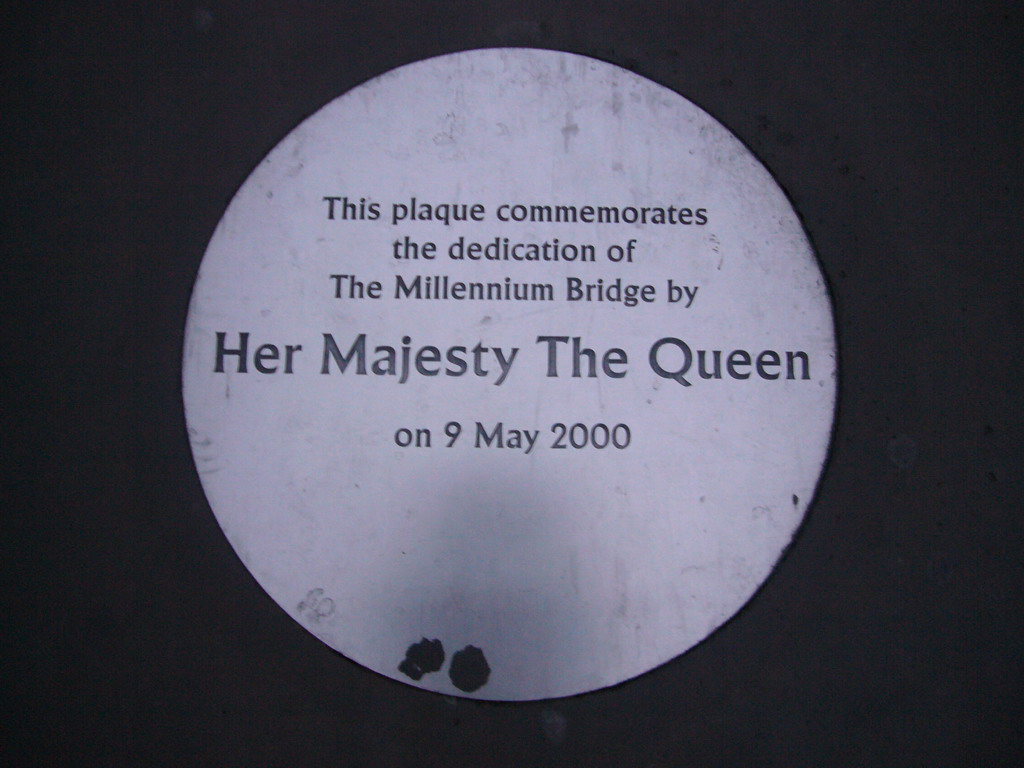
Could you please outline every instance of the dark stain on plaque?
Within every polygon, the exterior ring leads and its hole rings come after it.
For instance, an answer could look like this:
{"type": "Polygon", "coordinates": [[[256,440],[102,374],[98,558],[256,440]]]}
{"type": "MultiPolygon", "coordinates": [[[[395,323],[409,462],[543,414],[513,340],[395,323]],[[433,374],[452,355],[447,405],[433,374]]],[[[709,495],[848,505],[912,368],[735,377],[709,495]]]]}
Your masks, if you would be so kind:
{"type": "Polygon", "coordinates": [[[437,639],[429,640],[424,637],[420,641],[409,646],[406,652],[406,658],[399,664],[398,669],[413,680],[420,680],[424,674],[439,671],[443,665],[445,658],[445,653],[441,641],[437,639]]]}
{"type": "Polygon", "coordinates": [[[472,645],[468,645],[463,649],[455,653],[452,658],[449,673],[452,683],[459,689],[466,692],[476,691],[487,683],[491,671],[482,650],[472,645]]]}

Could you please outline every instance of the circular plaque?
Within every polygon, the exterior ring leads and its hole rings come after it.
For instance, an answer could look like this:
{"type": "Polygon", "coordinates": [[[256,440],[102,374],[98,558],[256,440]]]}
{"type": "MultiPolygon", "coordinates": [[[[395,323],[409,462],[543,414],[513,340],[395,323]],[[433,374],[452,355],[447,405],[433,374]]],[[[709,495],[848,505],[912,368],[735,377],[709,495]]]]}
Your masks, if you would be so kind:
{"type": "Polygon", "coordinates": [[[196,465],[212,509],[236,552],[265,590],[301,625],[345,656],[383,675],[433,691],[485,699],[524,700],[570,695],[622,682],[685,652],[736,613],[766,579],[802,520],[828,451],[836,386],[833,323],[825,283],[797,216],[771,175],[728,130],[683,97],[621,68],[577,55],[543,50],[497,49],[457,53],[404,66],[351,90],[303,122],[260,163],[229,205],[205,253],[191,302],[184,351],[184,403],[196,465]]]}

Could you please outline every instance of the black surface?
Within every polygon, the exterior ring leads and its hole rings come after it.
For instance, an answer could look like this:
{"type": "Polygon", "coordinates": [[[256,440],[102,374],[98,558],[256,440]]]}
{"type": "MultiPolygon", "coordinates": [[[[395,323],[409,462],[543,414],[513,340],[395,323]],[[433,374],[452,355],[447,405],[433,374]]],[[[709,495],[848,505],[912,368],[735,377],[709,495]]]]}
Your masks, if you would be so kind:
{"type": "Polygon", "coordinates": [[[4,515],[6,765],[619,765],[997,765],[1022,760],[1022,414],[1021,410],[1022,14],[1018,7],[998,3],[656,2],[239,2],[37,2],[4,12],[4,252],[14,316],[5,325],[9,390],[3,449],[11,472],[4,515]],[[230,197],[260,159],[301,119],[359,82],[406,62],[461,49],[512,45],[558,48],[624,65],[691,98],[749,145],[788,191],[812,238],[835,296],[842,370],[837,438],[819,495],[793,549],[751,605],[694,651],[630,683],[581,697],[518,706],[443,698],[377,676],[338,656],[296,624],[265,595],[232,552],[206,503],[191,462],[180,402],[180,346],[191,285],[207,242],[230,197]]]}

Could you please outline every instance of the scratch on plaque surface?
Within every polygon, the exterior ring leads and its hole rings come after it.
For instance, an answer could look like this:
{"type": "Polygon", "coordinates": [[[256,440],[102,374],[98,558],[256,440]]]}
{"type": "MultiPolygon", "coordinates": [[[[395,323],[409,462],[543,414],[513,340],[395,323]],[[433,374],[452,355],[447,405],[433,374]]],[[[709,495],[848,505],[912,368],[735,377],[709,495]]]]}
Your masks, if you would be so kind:
{"type": "Polygon", "coordinates": [[[623,105],[623,99],[620,91],[616,90],[613,95],[612,99],[611,108],[612,112],[617,116],[621,113],[623,105]]]}
{"type": "Polygon", "coordinates": [[[773,525],[777,524],[774,518],[772,507],[762,505],[761,506],[757,506],[752,509],[752,518],[756,520],[762,519],[766,519],[769,524],[773,525]]]}
{"type": "Polygon", "coordinates": [[[298,604],[297,609],[300,615],[312,621],[317,622],[333,614],[335,607],[333,599],[324,596],[325,592],[324,588],[314,588],[309,591],[304,599],[298,604]]]}
{"type": "Polygon", "coordinates": [[[579,133],[579,126],[573,122],[571,113],[566,113],[566,125],[560,130],[563,136],[564,146],[564,151],[568,154],[570,140],[579,133]]]}
{"type": "Polygon", "coordinates": [[[201,434],[192,427],[188,428],[189,440],[192,445],[197,467],[197,472],[201,475],[212,474],[218,472],[222,466],[212,464],[218,460],[218,455],[210,455],[209,447],[213,444],[212,438],[201,434]]]}
{"type": "Polygon", "coordinates": [[[716,234],[712,233],[707,236],[708,243],[710,244],[711,251],[719,255],[719,261],[716,269],[720,271],[724,262],[724,254],[723,254],[720,246],[720,242],[716,234]]]}

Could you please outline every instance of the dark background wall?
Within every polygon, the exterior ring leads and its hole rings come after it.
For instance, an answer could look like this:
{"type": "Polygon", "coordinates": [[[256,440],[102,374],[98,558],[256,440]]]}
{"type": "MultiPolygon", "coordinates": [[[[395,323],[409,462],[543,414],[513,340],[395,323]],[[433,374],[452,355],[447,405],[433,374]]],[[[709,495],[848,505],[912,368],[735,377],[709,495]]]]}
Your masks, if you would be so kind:
{"type": "Polygon", "coordinates": [[[15,393],[5,414],[4,451],[13,470],[4,507],[6,764],[81,765],[995,765],[1022,758],[1022,414],[1017,393],[1021,379],[1022,47],[1020,6],[990,2],[566,2],[36,2],[3,11],[4,272],[15,315],[5,323],[6,375],[15,393]],[[257,162],[300,120],[354,85],[403,63],[442,53],[491,45],[549,47],[591,55],[636,71],[696,101],[754,149],[793,198],[834,290],[842,368],[837,435],[819,495],[793,549],[761,592],[736,618],[689,654],[620,687],[570,699],[512,706],[448,699],[378,677],[332,652],[286,616],[249,576],[220,532],[193,471],[180,405],[180,345],[191,285],[208,239],[231,196],[257,162]]]}

